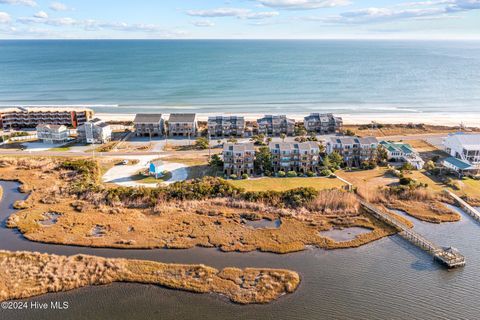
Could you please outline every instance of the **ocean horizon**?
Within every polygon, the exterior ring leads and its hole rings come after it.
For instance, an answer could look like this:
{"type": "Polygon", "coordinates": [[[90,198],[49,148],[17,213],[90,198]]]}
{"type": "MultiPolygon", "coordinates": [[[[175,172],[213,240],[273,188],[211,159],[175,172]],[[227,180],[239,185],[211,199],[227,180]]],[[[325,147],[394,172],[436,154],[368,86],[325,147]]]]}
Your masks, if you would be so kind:
{"type": "Polygon", "coordinates": [[[90,107],[99,113],[128,114],[139,112],[194,112],[207,114],[218,113],[271,113],[302,114],[312,112],[332,112],[340,114],[378,114],[401,115],[473,113],[480,107],[480,41],[443,41],[345,40],[0,40],[0,108],[16,105],[81,105],[90,107]]]}

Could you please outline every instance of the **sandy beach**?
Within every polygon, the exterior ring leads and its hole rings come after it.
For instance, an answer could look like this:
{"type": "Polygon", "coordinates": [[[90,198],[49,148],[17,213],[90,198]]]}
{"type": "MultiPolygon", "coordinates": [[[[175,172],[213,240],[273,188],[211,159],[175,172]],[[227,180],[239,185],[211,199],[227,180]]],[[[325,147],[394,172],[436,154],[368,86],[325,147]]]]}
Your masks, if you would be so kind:
{"type": "MultiPolygon", "coordinates": [[[[480,113],[395,113],[381,113],[359,114],[345,114],[339,113],[335,115],[343,117],[344,123],[348,125],[357,124],[369,124],[373,121],[384,124],[395,124],[422,123],[432,125],[438,125],[457,126],[461,124],[471,127],[480,127],[480,113]]],[[[262,117],[265,114],[251,113],[246,113],[238,114],[217,112],[219,113],[206,113],[198,114],[198,120],[202,121],[206,121],[209,116],[220,115],[232,115],[245,116],[247,121],[252,121],[262,117]]],[[[135,114],[100,113],[95,115],[103,120],[112,121],[133,121],[135,114]]],[[[297,121],[301,121],[308,113],[300,113],[296,114],[289,114],[287,115],[297,121]]],[[[164,119],[168,119],[169,114],[164,114],[164,119]]]]}

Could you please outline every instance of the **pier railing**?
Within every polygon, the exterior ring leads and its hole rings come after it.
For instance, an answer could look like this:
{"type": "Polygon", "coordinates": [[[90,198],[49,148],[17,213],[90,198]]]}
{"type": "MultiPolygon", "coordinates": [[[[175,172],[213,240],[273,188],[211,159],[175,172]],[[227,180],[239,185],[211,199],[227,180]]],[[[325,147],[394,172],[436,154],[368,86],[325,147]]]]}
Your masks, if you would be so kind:
{"type": "Polygon", "coordinates": [[[449,190],[445,189],[444,191],[454,199],[464,211],[468,214],[478,222],[480,222],[480,212],[475,208],[467,203],[467,202],[457,195],[449,190]]]}

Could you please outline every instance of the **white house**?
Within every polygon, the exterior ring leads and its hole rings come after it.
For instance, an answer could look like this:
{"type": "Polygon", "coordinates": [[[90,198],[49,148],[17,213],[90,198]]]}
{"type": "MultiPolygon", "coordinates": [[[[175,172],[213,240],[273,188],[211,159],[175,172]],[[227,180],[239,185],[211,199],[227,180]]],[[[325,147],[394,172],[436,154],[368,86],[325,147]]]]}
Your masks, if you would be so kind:
{"type": "Polygon", "coordinates": [[[70,132],[66,126],[62,125],[40,124],[36,127],[38,139],[45,143],[63,143],[68,141],[69,136],[70,132]]]}
{"type": "Polygon", "coordinates": [[[112,134],[112,129],[107,123],[97,118],[87,122],[79,127],[77,131],[79,139],[86,142],[90,144],[95,143],[105,143],[111,140],[112,134]]]}
{"type": "Polygon", "coordinates": [[[380,144],[386,149],[389,161],[405,162],[409,163],[415,167],[418,170],[422,169],[425,164],[424,160],[420,157],[419,153],[414,150],[409,144],[401,143],[397,143],[386,141],[381,141],[380,144]]]}
{"type": "Polygon", "coordinates": [[[456,133],[454,134],[450,134],[444,141],[444,147],[446,152],[451,156],[462,160],[474,165],[480,165],[480,134],[474,134],[456,133]]]}

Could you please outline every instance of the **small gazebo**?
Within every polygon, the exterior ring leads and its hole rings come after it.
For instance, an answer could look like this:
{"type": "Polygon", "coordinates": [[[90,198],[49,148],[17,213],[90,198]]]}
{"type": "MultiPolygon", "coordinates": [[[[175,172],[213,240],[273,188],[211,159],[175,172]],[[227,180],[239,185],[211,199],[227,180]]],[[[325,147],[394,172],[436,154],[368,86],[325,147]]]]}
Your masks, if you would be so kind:
{"type": "Polygon", "coordinates": [[[164,169],[164,165],[163,161],[159,160],[155,160],[155,161],[150,162],[149,169],[149,174],[150,176],[154,176],[157,179],[163,176],[164,169]]]}

